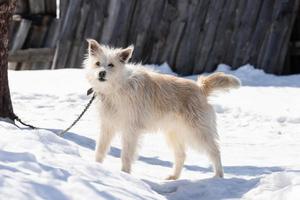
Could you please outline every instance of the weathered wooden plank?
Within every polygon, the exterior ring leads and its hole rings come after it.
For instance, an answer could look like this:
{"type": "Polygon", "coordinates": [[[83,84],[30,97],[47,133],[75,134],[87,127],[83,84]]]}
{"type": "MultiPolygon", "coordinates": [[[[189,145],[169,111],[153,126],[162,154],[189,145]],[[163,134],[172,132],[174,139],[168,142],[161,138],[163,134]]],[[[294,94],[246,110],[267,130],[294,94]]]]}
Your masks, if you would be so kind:
{"type": "MultiPolygon", "coordinates": [[[[51,25],[48,25],[48,29],[44,38],[44,40],[42,46],[45,48],[53,48],[53,50],[56,46],[59,35],[60,20],[59,20],[55,18],[51,18],[51,22],[49,24],[51,25]]],[[[37,63],[34,64],[34,67],[38,67],[40,69],[51,69],[52,63],[52,59],[51,62],[47,62],[37,63]]]]}
{"type": "Polygon", "coordinates": [[[85,42],[83,37],[84,35],[84,30],[86,22],[90,8],[90,4],[89,3],[85,3],[81,6],[80,15],[80,19],[77,25],[77,29],[76,31],[75,38],[73,41],[72,47],[70,55],[68,59],[67,66],[71,68],[79,68],[81,65],[81,63],[78,58],[82,58],[82,55],[79,55],[79,53],[80,47],[82,42],[85,42]]]}
{"type": "Polygon", "coordinates": [[[45,13],[55,16],[56,16],[56,0],[44,0],[45,2],[45,13]]]}
{"type": "MultiPolygon", "coordinates": [[[[166,32],[165,27],[166,23],[163,19],[164,15],[163,14],[165,7],[165,2],[163,1],[157,1],[156,4],[156,9],[153,10],[152,15],[151,21],[148,29],[151,31],[147,31],[147,38],[145,41],[144,47],[143,54],[141,59],[146,63],[156,63],[160,64],[161,63],[159,59],[160,55],[164,50],[165,45],[164,44],[166,41],[166,35],[165,37],[166,32]]],[[[135,61],[139,62],[141,58],[134,57],[135,61]]],[[[130,29],[129,23],[128,25],[128,29],[130,29]]],[[[129,45],[132,42],[128,42],[129,45]]],[[[135,16],[130,16],[133,17],[135,16]]],[[[166,61],[161,61],[164,62],[166,61]]]]}
{"type": "Polygon", "coordinates": [[[78,38],[78,42],[79,47],[76,59],[74,62],[75,62],[75,67],[81,67],[84,56],[86,54],[87,44],[86,39],[89,38],[93,38],[97,40],[97,41],[101,41],[100,39],[102,34],[103,24],[105,19],[104,19],[107,14],[107,6],[108,2],[105,0],[101,0],[103,1],[91,1],[85,2],[83,3],[88,3],[89,9],[88,13],[87,18],[85,21],[83,29],[84,29],[83,33],[78,38]]]}
{"type": "Polygon", "coordinates": [[[267,41],[266,52],[263,59],[261,64],[260,64],[265,71],[270,73],[281,74],[283,73],[283,67],[284,61],[286,54],[292,26],[295,19],[295,13],[297,12],[299,4],[299,0],[294,0],[284,1],[277,0],[274,8],[273,15],[274,21],[272,25],[269,37],[267,41]]]}
{"type": "Polygon", "coordinates": [[[71,41],[67,41],[69,40],[63,42],[59,42],[56,48],[55,55],[53,59],[53,60],[52,64],[51,69],[55,69],[66,68],[68,67],[66,65],[69,54],[71,47],[72,44],[71,41]]]}
{"type": "Polygon", "coordinates": [[[88,18],[86,24],[85,23],[84,39],[91,38],[93,38],[99,41],[101,41],[101,38],[103,34],[102,30],[104,26],[104,22],[106,19],[108,15],[107,12],[108,2],[105,0],[101,1],[92,1],[90,6],[91,8],[89,12],[88,18]]]}
{"type": "Polygon", "coordinates": [[[13,40],[13,42],[11,50],[14,51],[18,49],[21,49],[27,37],[29,30],[30,30],[31,22],[30,20],[22,19],[19,27],[15,36],[13,40]]]}
{"type": "MultiPolygon", "coordinates": [[[[155,28],[158,32],[155,32],[155,37],[157,41],[156,45],[155,45],[153,50],[152,50],[154,58],[156,58],[151,61],[153,63],[159,63],[166,62],[167,60],[168,54],[171,50],[170,43],[171,42],[166,39],[168,39],[170,34],[171,34],[171,27],[172,23],[176,20],[178,12],[177,13],[176,5],[173,3],[169,1],[164,1],[161,10],[158,11],[161,12],[161,19],[157,22],[156,23],[159,23],[156,27],[154,22],[152,23],[155,28]]],[[[171,67],[173,67],[172,64],[171,67]]]]}
{"type": "MultiPolygon", "coordinates": [[[[70,1],[71,0],[60,0],[59,5],[59,13],[57,13],[59,20],[60,18],[63,22],[65,19],[65,18],[68,8],[70,1]]],[[[63,23],[62,24],[63,26],[63,23]]]]}
{"type": "Polygon", "coordinates": [[[12,20],[11,24],[9,28],[9,33],[7,34],[9,34],[8,38],[10,39],[9,41],[9,45],[8,47],[10,51],[11,49],[14,41],[15,36],[20,25],[21,21],[20,19],[16,20],[12,20]]]}
{"type": "Polygon", "coordinates": [[[9,51],[8,61],[11,62],[51,62],[54,54],[54,49],[50,48],[35,48],[33,49],[28,49],[12,51],[9,51]]]}
{"type": "Polygon", "coordinates": [[[111,0],[110,2],[109,0],[108,12],[108,16],[103,26],[104,26],[102,35],[101,40],[104,44],[109,44],[111,40],[112,34],[113,36],[114,26],[118,25],[116,23],[120,9],[121,9],[121,3],[117,0],[111,0]]]}
{"type": "MultiPolygon", "coordinates": [[[[128,33],[130,28],[132,19],[137,1],[135,0],[130,0],[126,1],[120,1],[122,2],[117,1],[113,4],[117,4],[120,6],[108,6],[113,8],[115,10],[109,10],[108,13],[109,13],[108,18],[104,24],[103,35],[103,36],[101,40],[102,42],[117,46],[124,46],[128,45],[127,40],[128,33]],[[114,20],[114,22],[112,26],[107,25],[113,20],[114,20]],[[105,27],[109,27],[109,32],[108,30],[107,32],[105,27]],[[118,14],[111,14],[111,12],[116,13],[118,14]]],[[[112,3],[112,1],[109,2],[112,3]]]]}
{"type": "MultiPolygon", "coordinates": [[[[300,17],[300,12],[299,14],[300,8],[300,0],[295,0],[293,3],[293,4],[292,8],[290,8],[292,12],[289,14],[291,14],[289,22],[290,22],[288,30],[286,36],[283,40],[281,45],[282,51],[280,52],[278,52],[279,60],[279,66],[281,66],[281,73],[279,74],[283,75],[281,74],[299,73],[300,70],[295,70],[295,66],[288,66],[285,61],[286,61],[288,57],[290,57],[288,53],[289,53],[289,41],[291,40],[291,36],[293,31],[294,24],[297,18],[298,17],[300,17]]],[[[300,57],[298,57],[298,64],[295,65],[298,66],[299,66],[300,62],[300,57]]],[[[274,71],[270,72],[273,73],[274,73],[274,71]]],[[[299,37],[300,39],[300,34],[299,37]]]]}
{"type": "Polygon", "coordinates": [[[258,68],[260,67],[258,64],[260,59],[259,56],[260,55],[264,54],[265,48],[264,41],[267,36],[269,32],[269,30],[267,27],[271,24],[272,20],[272,12],[274,4],[274,0],[264,0],[261,6],[260,12],[256,26],[253,28],[255,29],[250,40],[246,55],[244,58],[243,63],[247,63],[248,62],[254,65],[258,68]]]}
{"type": "Polygon", "coordinates": [[[239,0],[237,10],[236,8],[234,17],[235,16],[232,20],[233,20],[233,29],[231,37],[227,49],[226,54],[224,57],[224,62],[230,64],[232,64],[232,62],[234,58],[234,50],[236,49],[237,43],[237,39],[239,31],[239,27],[241,26],[241,20],[246,6],[247,0],[239,0]]]}
{"type": "MultiPolygon", "coordinates": [[[[300,40],[299,41],[293,41],[292,46],[296,48],[300,48],[300,40]]],[[[300,37],[299,35],[299,40],[300,38],[300,37]]]]}
{"type": "Polygon", "coordinates": [[[32,64],[34,63],[28,62],[21,62],[23,63],[19,63],[17,67],[16,66],[17,70],[31,70],[32,68],[32,64]]]}
{"type": "Polygon", "coordinates": [[[49,29],[48,27],[47,35],[45,37],[44,47],[48,47],[53,48],[56,46],[60,31],[59,26],[60,28],[60,23],[61,21],[55,18],[52,18],[51,21],[49,29]]]}
{"type": "Polygon", "coordinates": [[[52,69],[61,68],[65,68],[67,63],[68,58],[72,44],[72,41],[74,37],[77,23],[77,16],[79,15],[80,11],[81,0],[74,0],[69,4],[62,27],[61,31],[61,35],[58,42],[56,51],[52,65],[52,69]]]}
{"type": "Polygon", "coordinates": [[[52,17],[48,16],[44,16],[40,21],[40,24],[32,24],[27,38],[25,43],[24,48],[39,48],[43,47],[43,46],[49,25],[52,17]]]}
{"type": "Polygon", "coordinates": [[[135,50],[136,50],[133,56],[133,61],[137,58],[140,58],[136,60],[147,60],[147,55],[145,55],[146,42],[152,39],[148,36],[152,34],[153,30],[150,29],[151,22],[151,18],[154,14],[155,10],[155,5],[159,5],[159,1],[155,0],[147,2],[145,1],[139,1],[133,2],[132,6],[133,14],[132,16],[128,15],[125,17],[130,18],[131,22],[131,23],[127,25],[131,26],[127,28],[129,31],[127,34],[127,44],[135,44],[135,50]]]}
{"type": "Polygon", "coordinates": [[[18,14],[25,14],[29,13],[29,5],[28,0],[18,0],[16,6],[15,12],[13,13],[18,14]]]}
{"type": "MultiPolygon", "coordinates": [[[[263,2],[260,0],[252,0],[247,2],[245,7],[245,11],[242,16],[241,22],[241,26],[239,28],[236,39],[237,40],[235,49],[234,50],[234,57],[232,63],[233,68],[236,68],[246,63],[243,63],[244,58],[246,55],[247,50],[249,47],[249,43],[250,37],[254,31],[257,23],[260,9],[263,2]]],[[[248,62],[248,60],[245,61],[248,62]]]]}
{"type": "Polygon", "coordinates": [[[8,69],[11,70],[17,70],[17,67],[18,63],[14,62],[8,62],[8,69]]]}
{"type": "Polygon", "coordinates": [[[198,35],[200,34],[201,30],[201,26],[199,26],[200,21],[198,20],[203,16],[202,7],[206,2],[204,1],[186,1],[184,2],[189,3],[183,7],[185,8],[180,12],[182,17],[181,21],[185,21],[186,22],[186,26],[183,34],[181,40],[178,45],[176,54],[175,63],[174,69],[176,69],[176,71],[180,71],[180,74],[184,75],[187,74],[191,74],[193,70],[194,66],[196,53],[195,49],[197,48],[198,39],[199,39],[198,35]]]}
{"type": "MultiPolygon", "coordinates": [[[[166,12],[163,16],[168,24],[170,25],[166,26],[166,38],[164,42],[164,46],[161,58],[160,59],[168,62],[174,71],[176,69],[175,65],[176,61],[176,57],[175,56],[177,52],[177,48],[181,39],[183,36],[185,28],[186,22],[180,20],[182,16],[180,15],[179,8],[180,6],[182,10],[184,6],[176,4],[173,2],[168,2],[166,6],[165,12],[166,12]]],[[[182,3],[189,3],[186,1],[182,3]]]]}
{"type": "MultiPolygon", "coordinates": [[[[48,16],[42,17],[41,24],[35,25],[32,26],[29,35],[30,35],[27,39],[26,43],[25,48],[40,48],[44,47],[46,36],[48,29],[50,23],[49,23],[52,17],[48,16]]],[[[41,62],[32,62],[32,64],[31,69],[35,70],[36,69],[49,68],[49,63],[41,62]]]]}
{"type": "MultiPolygon", "coordinates": [[[[216,67],[212,66],[206,66],[207,62],[209,58],[209,55],[212,49],[214,42],[216,42],[215,39],[217,32],[221,14],[224,7],[225,0],[216,0],[211,2],[206,20],[206,24],[207,28],[204,33],[205,34],[205,38],[204,38],[200,56],[199,54],[198,57],[197,62],[196,60],[197,65],[201,66],[204,71],[211,71],[216,67]]],[[[203,71],[199,71],[202,72],[204,72],[203,71]]]]}
{"type": "Polygon", "coordinates": [[[227,48],[228,42],[229,42],[232,35],[233,29],[233,20],[231,19],[234,19],[235,11],[238,5],[238,1],[225,1],[225,3],[223,11],[221,15],[219,24],[215,39],[215,41],[209,55],[206,66],[211,66],[214,68],[219,64],[224,62],[224,56],[226,53],[228,49],[227,48]]]}
{"type": "MultiPolygon", "coordinates": [[[[133,59],[135,61],[139,61],[141,60],[148,63],[150,59],[151,55],[150,56],[154,43],[155,45],[155,40],[160,39],[158,38],[154,38],[155,32],[157,28],[158,25],[159,27],[160,18],[161,14],[159,13],[162,8],[164,2],[157,0],[156,1],[152,1],[151,4],[145,4],[145,1],[140,4],[139,6],[143,8],[149,6],[149,9],[145,10],[140,10],[140,21],[136,21],[136,24],[137,23],[135,28],[131,27],[127,28],[129,29],[127,30],[134,29],[134,34],[136,34],[134,38],[128,39],[128,45],[134,43],[138,44],[137,45],[137,49],[140,49],[140,53],[138,53],[134,54],[133,59]],[[136,42],[131,40],[131,39],[135,39],[140,42],[136,43],[136,42]]],[[[134,10],[135,9],[136,10],[138,6],[136,2],[134,10]]],[[[128,38],[131,35],[127,35],[128,38]]],[[[134,14],[132,17],[135,18],[134,14]]]]}
{"type": "Polygon", "coordinates": [[[194,59],[194,66],[192,74],[193,73],[198,73],[196,74],[203,72],[203,66],[198,63],[199,56],[201,56],[201,52],[203,47],[203,43],[205,38],[205,33],[208,26],[206,22],[210,5],[212,2],[210,0],[204,1],[203,5],[201,7],[201,11],[198,12],[204,13],[200,16],[199,21],[199,23],[198,24],[200,28],[200,32],[198,36],[198,41],[194,43],[196,44],[194,59]]]}
{"type": "MultiPolygon", "coordinates": [[[[297,14],[296,16],[296,20],[295,20],[292,33],[291,38],[292,43],[294,41],[300,40],[300,14],[297,14]]],[[[299,10],[300,8],[298,8],[298,13],[300,12],[299,10]]]]}
{"type": "Polygon", "coordinates": [[[295,47],[291,49],[290,54],[293,56],[300,56],[300,48],[295,48],[295,47]]]}
{"type": "Polygon", "coordinates": [[[41,14],[45,13],[45,1],[43,0],[29,0],[29,5],[30,13],[33,14],[41,14]]]}
{"type": "Polygon", "coordinates": [[[172,66],[173,70],[178,70],[178,68],[174,67],[175,65],[176,59],[175,55],[176,55],[178,45],[184,33],[185,26],[185,22],[180,22],[175,26],[171,26],[170,29],[170,33],[168,36],[168,38],[166,44],[165,57],[168,63],[172,66]]]}

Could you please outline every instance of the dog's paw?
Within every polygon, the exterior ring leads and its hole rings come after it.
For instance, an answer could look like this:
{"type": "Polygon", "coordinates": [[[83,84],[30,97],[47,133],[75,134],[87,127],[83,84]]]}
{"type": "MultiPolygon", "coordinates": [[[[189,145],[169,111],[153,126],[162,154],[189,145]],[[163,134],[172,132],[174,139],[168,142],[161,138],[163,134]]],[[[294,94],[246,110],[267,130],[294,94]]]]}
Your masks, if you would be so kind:
{"type": "Polygon", "coordinates": [[[130,167],[128,167],[122,166],[121,171],[125,172],[126,173],[130,174],[131,171],[130,167]]]}
{"type": "Polygon", "coordinates": [[[217,171],[214,176],[214,178],[224,178],[224,173],[221,169],[220,171],[217,171]]]}
{"type": "Polygon", "coordinates": [[[103,163],[104,157],[100,156],[96,156],[95,159],[95,161],[99,163],[103,163]]]}
{"type": "Polygon", "coordinates": [[[173,175],[169,175],[169,176],[164,179],[167,180],[177,180],[178,178],[178,176],[173,175]]]}
{"type": "Polygon", "coordinates": [[[222,174],[217,174],[212,177],[214,178],[224,178],[223,172],[222,174]]]}

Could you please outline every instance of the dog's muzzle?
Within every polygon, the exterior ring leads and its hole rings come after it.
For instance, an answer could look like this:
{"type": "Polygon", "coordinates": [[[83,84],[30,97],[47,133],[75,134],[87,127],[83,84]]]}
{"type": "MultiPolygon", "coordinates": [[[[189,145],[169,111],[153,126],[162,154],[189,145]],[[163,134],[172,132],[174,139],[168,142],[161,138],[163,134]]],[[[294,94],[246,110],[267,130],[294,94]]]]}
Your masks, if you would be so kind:
{"type": "Polygon", "coordinates": [[[99,81],[105,81],[106,79],[105,80],[106,72],[107,71],[100,71],[99,74],[99,79],[98,77],[99,81]]]}

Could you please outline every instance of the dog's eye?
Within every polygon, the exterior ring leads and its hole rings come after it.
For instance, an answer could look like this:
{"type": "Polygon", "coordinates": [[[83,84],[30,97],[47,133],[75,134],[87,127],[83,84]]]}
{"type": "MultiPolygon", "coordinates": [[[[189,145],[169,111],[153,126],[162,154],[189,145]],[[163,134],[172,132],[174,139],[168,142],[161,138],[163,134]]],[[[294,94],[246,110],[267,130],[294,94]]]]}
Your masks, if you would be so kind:
{"type": "Polygon", "coordinates": [[[114,67],[115,66],[111,63],[107,65],[110,67],[114,67]]]}
{"type": "Polygon", "coordinates": [[[97,66],[100,66],[100,62],[99,61],[95,63],[97,66]]]}

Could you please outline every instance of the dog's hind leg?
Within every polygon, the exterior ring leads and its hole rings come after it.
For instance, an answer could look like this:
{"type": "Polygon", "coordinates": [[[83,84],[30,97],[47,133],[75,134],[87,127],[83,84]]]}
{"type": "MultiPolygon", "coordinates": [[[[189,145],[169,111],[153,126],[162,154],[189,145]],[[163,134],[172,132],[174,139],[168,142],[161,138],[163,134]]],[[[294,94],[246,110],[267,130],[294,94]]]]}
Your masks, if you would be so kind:
{"type": "Polygon", "coordinates": [[[121,155],[122,165],[122,171],[129,173],[131,172],[131,167],[133,160],[134,162],[137,146],[138,146],[138,142],[139,134],[135,133],[137,132],[131,131],[133,132],[124,132],[122,135],[122,151],[121,155]]]}
{"type": "Polygon", "coordinates": [[[176,180],[180,176],[184,162],[186,157],[185,150],[185,144],[181,137],[180,139],[177,134],[178,133],[173,132],[169,132],[165,134],[167,143],[172,149],[174,153],[174,162],[175,160],[173,167],[173,174],[167,177],[166,179],[169,180],[176,180]]]}
{"type": "Polygon", "coordinates": [[[212,141],[207,145],[206,149],[205,149],[213,165],[214,173],[215,173],[215,177],[223,177],[223,167],[222,167],[220,151],[218,145],[216,141],[212,141]]]}
{"type": "Polygon", "coordinates": [[[109,148],[112,140],[115,134],[114,130],[108,126],[104,125],[102,125],[101,128],[101,132],[99,136],[98,142],[96,148],[96,153],[95,157],[96,161],[101,163],[106,155],[109,148]]]}
{"type": "Polygon", "coordinates": [[[223,170],[221,161],[221,157],[219,147],[217,141],[217,135],[216,130],[208,128],[202,128],[200,133],[199,131],[195,132],[195,137],[193,137],[194,142],[196,142],[196,144],[199,148],[199,150],[203,149],[207,154],[209,158],[212,163],[213,168],[215,175],[215,177],[223,177],[223,170]]]}

